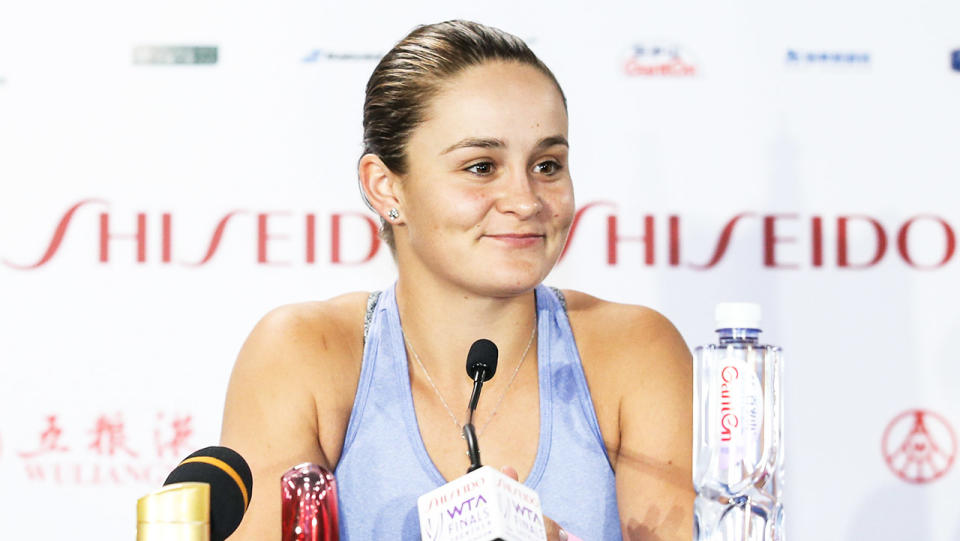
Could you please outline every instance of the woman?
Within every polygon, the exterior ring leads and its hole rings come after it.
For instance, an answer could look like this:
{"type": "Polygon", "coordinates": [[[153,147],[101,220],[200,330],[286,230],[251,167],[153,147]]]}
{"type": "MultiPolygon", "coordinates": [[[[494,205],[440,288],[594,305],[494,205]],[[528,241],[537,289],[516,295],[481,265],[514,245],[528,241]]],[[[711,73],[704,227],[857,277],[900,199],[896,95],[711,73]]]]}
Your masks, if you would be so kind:
{"type": "Polygon", "coordinates": [[[247,457],[257,482],[257,495],[234,539],[274,539],[279,526],[279,477],[290,466],[309,460],[335,470],[340,490],[342,539],[419,539],[416,497],[464,473],[469,463],[460,429],[471,386],[463,368],[467,350],[477,338],[490,338],[500,349],[498,376],[486,383],[475,417],[484,463],[501,467],[539,492],[551,539],[689,539],[692,527],[691,448],[691,369],[688,349],[670,322],[650,309],[606,302],[575,291],[555,291],[540,285],[560,256],[573,217],[574,201],[568,161],[566,100],[553,75],[517,37],[475,23],[452,21],[415,29],[382,59],[368,82],[364,114],[365,153],[358,164],[361,189],[371,208],[380,216],[399,271],[396,284],[379,295],[352,293],[326,301],[278,308],[258,323],[239,355],[227,395],[222,442],[247,457]]]}

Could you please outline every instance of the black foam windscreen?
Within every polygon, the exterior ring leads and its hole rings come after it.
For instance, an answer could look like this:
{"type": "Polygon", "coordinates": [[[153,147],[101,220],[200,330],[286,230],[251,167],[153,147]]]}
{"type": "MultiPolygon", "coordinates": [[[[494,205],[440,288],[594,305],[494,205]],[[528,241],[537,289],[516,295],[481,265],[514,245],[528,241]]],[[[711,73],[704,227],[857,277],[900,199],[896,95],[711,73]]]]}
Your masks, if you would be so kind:
{"type": "Polygon", "coordinates": [[[172,471],[164,482],[164,486],[182,482],[202,482],[210,485],[210,500],[211,541],[223,541],[236,530],[240,523],[252,497],[253,480],[251,471],[247,463],[237,452],[225,447],[212,446],[197,451],[189,455],[172,471]]]}
{"type": "Polygon", "coordinates": [[[470,378],[476,380],[478,372],[483,371],[483,382],[487,381],[493,377],[496,371],[498,362],[498,348],[493,342],[487,339],[479,339],[473,343],[467,356],[466,367],[467,372],[470,378]]]}

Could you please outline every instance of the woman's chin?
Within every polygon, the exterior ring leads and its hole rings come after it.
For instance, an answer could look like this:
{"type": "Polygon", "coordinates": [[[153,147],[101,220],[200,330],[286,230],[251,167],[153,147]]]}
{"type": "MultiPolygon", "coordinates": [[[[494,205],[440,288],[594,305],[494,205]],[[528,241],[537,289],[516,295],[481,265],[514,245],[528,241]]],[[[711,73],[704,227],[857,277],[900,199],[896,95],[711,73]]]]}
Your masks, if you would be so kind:
{"type": "Polygon", "coordinates": [[[489,297],[510,297],[526,293],[532,290],[542,282],[546,275],[541,269],[527,269],[523,271],[500,268],[486,273],[475,280],[471,280],[471,285],[477,292],[489,297]]]}

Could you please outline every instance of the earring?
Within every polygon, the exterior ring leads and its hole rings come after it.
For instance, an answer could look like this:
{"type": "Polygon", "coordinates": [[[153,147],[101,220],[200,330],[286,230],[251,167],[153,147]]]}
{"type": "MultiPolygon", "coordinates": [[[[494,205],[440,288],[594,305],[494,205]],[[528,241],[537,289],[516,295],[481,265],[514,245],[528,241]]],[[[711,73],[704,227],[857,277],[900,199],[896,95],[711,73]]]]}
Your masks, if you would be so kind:
{"type": "Polygon", "coordinates": [[[398,219],[400,214],[399,213],[398,209],[394,207],[394,208],[389,209],[388,213],[387,213],[389,218],[393,220],[394,220],[398,219]]]}

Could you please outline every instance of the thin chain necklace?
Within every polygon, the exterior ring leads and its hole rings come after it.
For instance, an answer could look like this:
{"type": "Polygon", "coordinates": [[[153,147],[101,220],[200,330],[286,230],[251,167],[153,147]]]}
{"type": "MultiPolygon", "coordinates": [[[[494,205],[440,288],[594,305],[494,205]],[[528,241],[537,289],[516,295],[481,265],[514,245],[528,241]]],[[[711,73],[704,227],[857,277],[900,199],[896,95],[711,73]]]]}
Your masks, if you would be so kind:
{"type": "MultiPolygon", "coordinates": [[[[536,334],[537,326],[535,322],[527,344],[516,366],[506,387],[501,394],[488,418],[477,434],[479,438],[482,435],[493,419],[498,409],[515,379],[523,363],[534,340],[536,334]]],[[[437,386],[432,379],[416,351],[401,328],[401,332],[406,345],[409,347],[417,363],[423,372],[427,380],[439,398],[445,409],[460,432],[462,432],[463,427],[450,407],[437,386]]]]}

